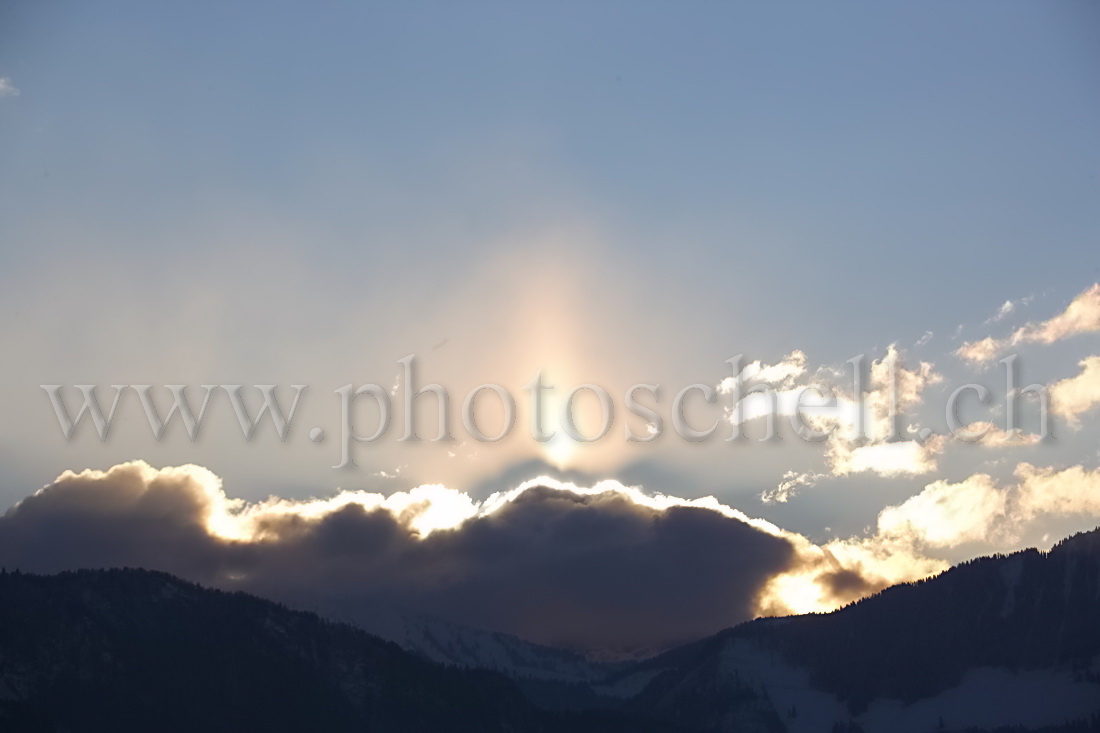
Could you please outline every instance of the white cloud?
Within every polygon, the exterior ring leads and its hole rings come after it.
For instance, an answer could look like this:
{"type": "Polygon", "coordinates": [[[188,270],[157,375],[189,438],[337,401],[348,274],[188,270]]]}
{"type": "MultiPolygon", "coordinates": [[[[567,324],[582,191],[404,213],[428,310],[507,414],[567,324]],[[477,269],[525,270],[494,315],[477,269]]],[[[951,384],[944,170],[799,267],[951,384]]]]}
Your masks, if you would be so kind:
{"type": "Polygon", "coordinates": [[[880,534],[890,536],[914,536],[930,547],[952,547],[965,542],[980,541],[990,537],[995,525],[1003,522],[1006,511],[1007,494],[996,487],[991,477],[985,474],[976,474],[959,483],[940,481],[930,484],[920,493],[897,506],[887,507],[878,516],[878,530],[880,534]]]}
{"type": "Polygon", "coordinates": [[[1026,324],[1004,339],[985,338],[978,341],[964,343],[956,352],[957,356],[973,363],[984,363],[990,361],[1006,349],[1017,345],[1030,343],[1049,344],[1079,334],[1100,331],[1100,283],[1096,283],[1078,295],[1063,312],[1043,322],[1026,324]]]}
{"type": "Polygon", "coordinates": [[[993,316],[986,320],[985,324],[990,324],[998,322],[1002,320],[1013,312],[1014,312],[1016,305],[1010,300],[1006,300],[993,316]]]}
{"type": "Polygon", "coordinates": [[[1019,482],[1017,502],[1019,521],[1026,521],[1041,515],[1100,515],[1100,470],[1088,471],[1079,465],[1059,471],[1052,468],[1038,468],[1024,462],[1017,467],[1016,476],[1019,482]]]}
{"type": "Polygon", "coordinates": [[[1080,466],[1062,470],[1036,467],[1023,463],[1016,468],[1016,483],[1002,488],[988,474],[977,474],[959,482],[936,481],[897,506],[887,507],[880,512],[875,532],[870,536],[834,540],[817,546],[796,535],[787,535],[799,549],[800,559],[790,570],[771,579],[760,599],[761,614],[806,613],[836,606],[843,599],[854,600],[882,587],[926,577],[948,568],[948,562],[929,556],[929,552],[971,543],[987,546],[990,551],[1017,549],[1020,537],[1032,521],[1040,517],[1081,515],[1091,517],[1100,516],[1100,470],[1089,471],[1080,466]]]}
{"type": "MultiPolygon", "coordinates": [[[[844,384],[845,369],[819,368],[810,379],[805,353],[796,350],[776,364],[770,365],[757,361],[745,367],[739,375],[725,379],[717,386],[720,394],[729,394],[752,387],[753,383],[765,383],[774,390],[774,397],[757,392],[745,395],[734,405],[727,408],[727,419],[734,425],[773,414],[772,403],[774,398],[776,416],[790,417],[800,413],[804,423],[814,431],[827,433],[825,456],[829,473],[836,475],[870,472],[889,477],[925,473],[934,469],[945,442],[943,438],[934,436],[927,440],[901,440],[895,433],[895,417],[920,404],[926,387],[943,381],[930,362],[920,362],[913,369],[903,364],[903,353],[892,343],[881,358],[871,363],[868,378],[861,396],[855,395],[850,385],[844,384]],[[800,404],[804,389],[817,385],[831,389],[836,402],[826,407],[809,399],[800,404]]],[[[766,502],[785,502],[826,474],[799,474],[791,472],[775,488],[764,492],[761,497],[766,502]]]]}
{"type": "Polygon", "coordinates": [[[972,423],[964,427],[961,432],[970,435],[981,436],[970,442],[989,447],[1019,447],[1037,444],[1041,438],[1040,434],[1030,433],[1025,433],[1018,428],[1011,431],[1003,430],[990,422],[983,423],[972,423]]]}
{"type": "Polygon", "coordinates": [[[9,77],[0,77],[0,97],[4,97],[11,96],[9,97],[19,96],[20,91],[13,83],[9,77]]]}
{"type": "Polygon", "coordinates": [[[764,383],[779,391],[788,390],[796,384],[797,380],[806,373],[807,358],[805,353],[796,349],[775,364],[766,364],[759,360],[752,362],[744,367],[738,375],[724,379],[717,387],[719,393],[724,394],[732,393],[740,385],[747,385],[751,383],[764,383]]]}
{"type": "Polygon", "coordinates": [[[990,361],[998,355],[1005,346],[1005,342],[997,340],[991,337],[972,342],[966,342],[955,352],[957,356],[973,363],[982,363],[990,361]]]}
{"type": "Polygon", "coordinates": [[[936,436],[924,443],[915,440],[879,443],[832,451],[834,473],[841,474],[871,472],[887,477],[910,475],[917,475],[929,472],[936,468],[938,455],[942,452],[944,441],[943,436],[936,436]]]}
{"type": "Polygon", "coordinates": [[[1066,418],[1070,425],[1076,428],[1080,426],[1080,416],[1100,403],[1100,356],[1090,356],[1079,363],[1083,370],[1077,376],[1058,381],[1049,387],[1052,412],[1066,418]]]}
{"type": "MultiPolygon", "coordinates": [[[[933,470],[936,466],[936,458],[943,451],[944,441],[939,436],[923,442],[895,440],[894,409],[900,414],[922,403],[924,390],[929,386],[940,383],[943,379],[929,362],[919,362],[916,368],[907,368],[903,362],[903,354],[892,344],[883,358],[872,363],[865,399],[865,427],[867,441],[861,445],[852,442],[838,430],[830,442],[827,456],[833,473],[839,475],[862,472],[873,472],[885,476],[914,475],[933,470]]],[[[847,417],[850,428],[855,426],[858,415],[854,408],[847,417]]],[[[855,405],[855,395],[848,395],[847,400],[855,405]]]]}
{"type": "Polygon", "coordinates": [[[761,500],[766,503],[786,503],[801,489],[814,487],[819,479],[825,478],[826,474],[807,472],[800,473],[795,471],[788,471],[783,475],[782,480],[774,489],[768,490],[761,494],[761,500]]]}
{"type": "Polygon", "coordinates": [[[958,482],[936,481],[926,486],[923,491],[899,505],[885,508],[878,516],[877,536],[910,543],[917,547],[948,548],[972,542],[980,542],[995,547],[1011,547],[1034,519],[1051,516],[1100,515],[1100,470],[1087,471],[1081,465],[1061,470],[1050,468],[1037,468],[1026,462],[1016,467],[1014,484],[1001,488],[988,474],[978,473],[958,482]]]}

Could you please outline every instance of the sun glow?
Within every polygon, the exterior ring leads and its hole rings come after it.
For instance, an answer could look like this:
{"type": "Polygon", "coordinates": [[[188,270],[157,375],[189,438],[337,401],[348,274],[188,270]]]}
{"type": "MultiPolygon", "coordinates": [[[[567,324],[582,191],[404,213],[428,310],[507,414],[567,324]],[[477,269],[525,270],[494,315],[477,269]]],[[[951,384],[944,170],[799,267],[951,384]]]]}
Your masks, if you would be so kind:
{"type": "Polygon", "coordinates": [[[566,469],[576,454],[578,445],[562,431],[558,431],[551,439],[542,444],[541,449],[543,456],[547,462],[560,470],[566,469]]]}
{"type": "Polygon", "coordinates": [[[825,597],[824,590],[811,573],[787,573],[775,577],[770,580],[762,596],[766,599],[770,607],[761,610],[769,614],[799,614],[827,612],[835,609],[838,605],[836,601],[825,597]]]}

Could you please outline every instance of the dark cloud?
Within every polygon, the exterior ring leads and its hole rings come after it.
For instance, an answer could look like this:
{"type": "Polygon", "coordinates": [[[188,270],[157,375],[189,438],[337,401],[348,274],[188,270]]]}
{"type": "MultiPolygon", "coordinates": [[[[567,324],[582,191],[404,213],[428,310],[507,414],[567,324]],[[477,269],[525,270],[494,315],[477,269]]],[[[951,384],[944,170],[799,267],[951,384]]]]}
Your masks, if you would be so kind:
{"type": "Polygon", "coordinates": [[[491,511],[476,514],[453,529],[439,529],[421,537],[410,522],[424,507],[414,503],[403,511],[353,502],[327,506],[284,505],[282,510],[251,511],[245,538],[218,527],[219,517],[242,517],[242,508],[229,505],[213,476],[201,469],[153,470],[143,464],[128,464],[104,473],[68,474],[0,517],[0,564],[43,573],[79,567],[138,566],[163,570],[206,584],[241,589],[370,624],[372,613],[381,606],[397,607],[517,635],[535,641],[586,648],[661,645],[699,637],[750,618],[764,583],[796,562],[797,552],[788,540],[711,509],[688,506],[653,508],[622,492],[583,493],[541,486],[529,487],[491,511]]]}
{"type": "Polygon", "coordinates": [[[853,601],[880,590],[884,587],[882,582],[875,582],[852,570],[838,570],[830,573],[823,573],[818,577],[818,582],[827,588],[834,598],[848,602],[853,601]]]}

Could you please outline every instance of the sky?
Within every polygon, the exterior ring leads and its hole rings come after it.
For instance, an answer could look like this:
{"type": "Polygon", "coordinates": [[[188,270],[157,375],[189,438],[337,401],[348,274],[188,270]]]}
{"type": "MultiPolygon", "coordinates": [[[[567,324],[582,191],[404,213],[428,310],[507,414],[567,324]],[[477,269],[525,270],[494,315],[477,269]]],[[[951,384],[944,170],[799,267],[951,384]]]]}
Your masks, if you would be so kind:
{"type": "MultiPolygon", "coordinates": [[[[0,445],[0,547],[29,567],[59,570],[100,551],[100,563],[144,561],[214,584],[232,584],[294,600],[325,593],[272,579],[330,567],[332,583],[556,644],[564,635],[534,612],[503,618],[486,584],[530,598],[574,596],[587,634],[563,642],[584,647],[619,627],[626,610],[591,592],[603,582],[579,575],[567,589],[550,583],[578,563],[603,566],[606,577],[646,578],[661,561],[621,566],[648,519],[678,517],[641,558],[677,557],[700,572],[682,598],[729,589],[729,607],[670,631],[683,608],[659,609],[660,582],[622,645],[681,640],[756,614],[819,610],[980,554],[1050,543],[1096,524],[1100,511],[1100,246],[1100,8],[1087,2],[761,4],[575,3],[332,3],[322,10],[302,4],[13,3],[0,8],[0,343],[4,343],[0,445]],[[148,385],[166,413],[172,384],[185,384],[196,411],[205,385],[239,385],[251,415],[262,405],[254,385],[275,384],[286,409],[297,385],[307,385],[284,441],[268,418],[245,441],[226,390],[217,390],[195,441],[176,420],[155,440],[135,389],[123,390],[106,441],[86,418],[67,441],[44,385],[55,385],[75,417],[81,384],[95,384],[106,412],[117,385],[148,385]],[[849,405],[854,395],[848,361],[864,354],[869,444],[799,441],[786,424],[795,389],[825,382],[849,405]],[[615,403],[609,434],[592,443],[532,440],[524,388],[541,368],[553,418],[571,386],[599,384],[615,403]],[[380,441],[350,444],[356,466],[341,463],[341,386],[378,384],[394,405],[394,425],[380,441]],[[325,526],[350,511],[387,521],[349,534],[404,537],[393,552],[351,544],[385,567],[364,580],[322,552],[325,526]],[[1005,437],[1005,357],[1015,353],[1020,383],[1050,385],[1051,438],[1005,437]],[[465,396],[481,384],[499,384],[516,398],[516,429],[497,443],[475,441],[459,417],[465,396]],[[439,382],[450,392],[452,441],[434,441],[434,397],[417,400],[421,442],[402,441],[403,358],[415,354],[414,386],[439,382]],[[28,498],[45,486],[61,528],[119,522],[145,537],[160,520],[191,527],[181,545],[122,543],[101,527],[65,543],[28,498]],[[780,440],[766,441],[749,402],[744,441],[731,441],[734,389],[765,376],[780,394],[780,440]],[[965,422],[993,421],[999,429],[975,444],[945,436],[948,397],[968,382],[990,388],[988,406],[968,392],[965,422]],[[578,518],[580,536],[611,521],[620,539],[562,565],[559,515],[578,518]],[[661,415],[664,432],[653,442],[628,441],[623,429],[647,436],[647,420],[626,410],[625,391],[634,384],[659,385],[638,397],[661,415]],[[706,386],[686,397],[688,423],[717,433],[694,443],[672,430],[673,396],[691,384],[706,386]],[[887,370],[901,374],[902,441],[886,440],[887,370]],[[496,571],[475,538],[503,536],[526,565],[496,571]],[[551,531],[534,545],[516,528],[531,505],[551,531]],[[436,553],[466,568],[439,596],[436,553]],[[714,520],[722,527],[696,548],[682,526],[714,520]],[[707,563],[718,556],[738,565],[732,576],[707,563]],[[241,547],[259,552],[240,568],[241,547]],[[743,373],[726,362],[743,354],[743,373]]],[[[485,435],[502,424],[499,397],[482,391],[473,410],[485,435]]],[[[583,391],[576,400],[581,432],[598,432],[598,400],[583,391]]],[[[351,412],[362,436],[379,418],[364,396],[351,412]]],[[[1019,411],[1028,434],[1037,431],[1037,400],[1022,397],[1019,411]]],[[[818,422],[850,427],[853,413],[818,422]]]]}

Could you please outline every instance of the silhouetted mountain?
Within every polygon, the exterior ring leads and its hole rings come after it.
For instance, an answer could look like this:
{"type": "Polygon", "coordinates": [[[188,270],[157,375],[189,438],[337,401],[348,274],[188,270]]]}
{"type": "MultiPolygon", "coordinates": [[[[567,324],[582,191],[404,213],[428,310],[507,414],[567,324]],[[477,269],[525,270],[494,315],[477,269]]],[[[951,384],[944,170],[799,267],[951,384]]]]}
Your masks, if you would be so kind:
{"type": "Polygon", "coordinates": [[[672,726],[650,725],[597,712],[569,715],[544,712],[530,703],[509,680],[492,672],[451,668],[435,664],[364,632],[247,595],[204,589],[162,573],[139,570],[76,571],[48,577],[6,572],[0,578],[0,728],[6,731],[363,731],[443,731],[672,730],[672,726]]]}
{"type": "Polygon", "coordinates": [[[757,701],[744,702],[746,688],[768,698],[790,731],[854,730],[899,732],[996,728],[1011,730],[1100,730],[1100,581],[1100,529],[1064,540],[1047,553],[1032,550],[970,561],[926,581],[896,586],[830,614],[756,620],[639,664],[605,689],[642,687],[629,706],[642,714],[714,730],[742,730],[737,717],[756,713],[757,701]]]}
{"type": "Polygon", "coordinates": [[[1099,530],[1069,538],[1046,553],[1031,550],[967,562],[927,581],[898,586],[833,613],[753,621],[642,662],[624,665],[604,679],[567,653],[438,621],[406,628],[407,637],[445,660],[498,667],[512,675],[440,664],[359,630],[246,595],[204,589],[165,574],[138,570],[82,571],[52,576],[0,573],[0,729],[58,731],[324,730],[417,731],[623,731],[849,733],[922,733],[941,730],[959,733],[1077,733],[1100,731],[1100,534],[1099,530]]]}

